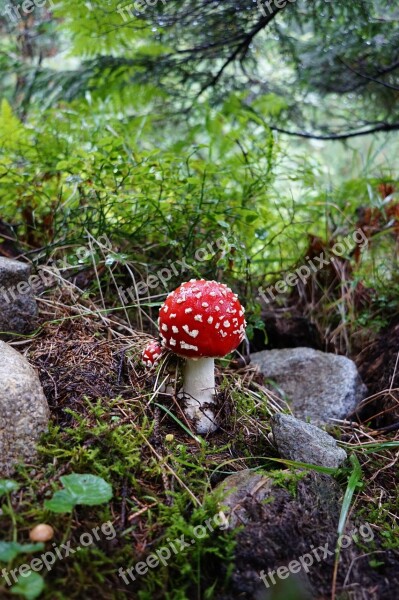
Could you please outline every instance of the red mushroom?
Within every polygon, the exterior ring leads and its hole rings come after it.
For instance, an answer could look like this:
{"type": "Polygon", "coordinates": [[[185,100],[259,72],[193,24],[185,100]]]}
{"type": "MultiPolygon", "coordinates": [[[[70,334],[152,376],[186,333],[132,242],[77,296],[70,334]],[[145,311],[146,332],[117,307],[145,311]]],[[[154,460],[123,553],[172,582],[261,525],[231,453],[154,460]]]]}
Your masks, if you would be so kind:
{"type": "Polygon", "coordinates": [[[142,354],[142,361],[146,367],[150,368],[157,365],[161,356],[163,350],[161,345],[158,341],[154,340],[149,342],[142,354]]]}
{"type": "Polygon", "coordinates": [[[245,336],[245,327],[244,310],[235,294],[226,285],[211,281],[193,279],[185,283],[169,294],[165,302],[160,309],[159,326],[162,344],[176,354],[187,359],[185,365],[183,376],[183,393],[186,400],[186,415],[195,420],[198,433],[209,433],[217,428],[213,407],[215,391],[214,358],[224,356],[236,349],[245,336]]]}

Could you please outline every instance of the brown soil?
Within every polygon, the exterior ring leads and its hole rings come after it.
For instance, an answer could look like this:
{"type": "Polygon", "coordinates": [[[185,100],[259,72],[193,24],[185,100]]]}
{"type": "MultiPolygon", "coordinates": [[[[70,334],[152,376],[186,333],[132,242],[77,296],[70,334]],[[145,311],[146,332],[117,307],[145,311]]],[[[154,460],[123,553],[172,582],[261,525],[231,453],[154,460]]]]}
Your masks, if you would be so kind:
{"type": "MultiPolygon", "coordinates": [[[[235,565],[228,594],[221,595],[217,600],[263,600],[280,599],[304,600],[309,599],[330,600],[334,566],[334,551],[337,539],[337,528],[343,492],[331,477],[312,473],[299,481],[295,499],[285,488],[274,488],[273,493],[273,502],[261,503],[251,496],[247,497],[244,504],[249,521],[238,535],[235,556],[235,565]],[[285,581],[278,580],[274,586],[270,576],[266,578],[269,588],[260,579],[259,574],[263,571],[268,574],[321,547],[326,548],[332,553],[326,558],[324,549],[318,552],[319,561],[315,560],[306,573],[304,569],[291,581],[291,594],[284,594],[285,581]]],[[[374,569],[369,565],[367,553],[375,550],[365,542],[371,542],[370,530],[362,529],[364,537],[358,536],[364,549],[360,549],[354,542],[342,549],[337,578],[337,597],[349,600],[398,600],[397,590],[399,585],[399,553],[389,551],[376,554],[376,558],[382,556],[380,568],[374,569]]],[[[348,523],[345,530],[347,534],[352,531],[356,524],[348,523]]]]}
{"type": "Polygon", "coordinates": [[[394,429],[399,427],[399,319],[397,318],[390,323],[376,338],[363,348],[356,358],[356,362],[360,373],[369,391],[369,398],[362,402],[356,414],[362,422],[370,422],[373,427],[394,429]]]}

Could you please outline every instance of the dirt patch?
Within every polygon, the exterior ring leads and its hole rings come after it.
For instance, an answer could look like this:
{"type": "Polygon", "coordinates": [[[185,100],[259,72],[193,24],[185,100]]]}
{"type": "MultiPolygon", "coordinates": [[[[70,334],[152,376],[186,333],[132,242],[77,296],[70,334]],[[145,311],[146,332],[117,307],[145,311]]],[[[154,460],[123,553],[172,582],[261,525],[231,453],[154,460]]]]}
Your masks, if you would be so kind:
{"type": "MultiPolygon", "coordinates": [[[[295,598],[330,599],[334,567],[334,552],[337,540],[337,530],[342,498],[342,488],[329,476],[311,473],[298,481],[295,495],[286,488],[274,485],[269,501],[260,501],[250,493],[240,504],[246,515],[246,523],[242,531],[238,534],[234,569],[228,594],[218,596],[218,600],[263,600],[286,597],[278,595],[279,587],[285,582],[277,579],[276,587],[268,574],[306,555],[311,555],[313,549],[326,548],[318,551],[319,561],[313,553],[313,563],[307,571],[303,567],[291,582],[296,594],[295,598]],[[259,578],[263,570],[269,588],[259,578]]],[[[361,550],[354,541],[342,550],[337,579],[337,596],[353,600],[394,600],[399,582],[399,557],[393,552],[383,552],[376,555],[381,563],[378,570],[373,569],[368,563],[368,554],[373,548],[366,548],[372,537],[372,530],[363,524],[363,537],[357,535],[366,551],[361,550]]],[[[356,539],[350,533],[356,525],[350,522],[345,529],[350,538],[356,539]]]]}
{"type": "Polygon", "coordinates": [[[369,390],[369,398],[362,402],[358,408],[357,414],[362,422],[371,421],[372,426],[380,428],[387,427],[393,429],[396,425],[399,429],[399,364],[398,360],[399,346],[399,317],[392,322],[372,341],[359,353],[355,360],[362,378],[369,390]]]}
{"type": "Polygon", "coordinates": [[[96,313],[91,315],[87,307],[80,305],[71,306],[66,303],[71,301],[70,296],[52,300],[45,310],[41,309],[40,316],[43,320],[42,330],[32,341],[27,352],[28,360],[38,371],[43,388],[48,401],[53,419],[63,427],[70,424],[71,416],[65,409],[70,409],[81,414],[84,406],[83,397],[95,401],[102,398],[130,397],[134,386],[143,375],[135,373],[128,355],[141,353],[146,336],[142,334],[128,335],[115,335],[115,328],[107,323],[107,319],[101,320],[96,313]]]}

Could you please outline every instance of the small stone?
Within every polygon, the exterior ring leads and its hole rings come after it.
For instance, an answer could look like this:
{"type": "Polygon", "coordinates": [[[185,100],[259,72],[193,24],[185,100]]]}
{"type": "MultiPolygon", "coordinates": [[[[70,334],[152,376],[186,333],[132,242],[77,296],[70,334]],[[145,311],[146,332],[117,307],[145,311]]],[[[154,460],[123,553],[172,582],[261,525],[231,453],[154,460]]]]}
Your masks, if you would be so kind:
{"type": "Polygon", "coordinates": [[[0,341],[0,477],[12,475],[14,469],[14,465],[19,462],[31,463],[35,459],[36,453],[36,445],[41,435],[47,428],[49,416],[49,408],[40,381],[36,372],[22,355],[5,342],[0,341]]]}
{"type": "Polygon", "coordinates": [[[270,495],[273,482],[271,478],[264,474],[254,472],[248,469],[244,469],[233,474],[227,477],[218,487],[224,497],[222,504],[224,510],[228,511],[228,521],[230,529],[248,522],[248,517],[245,506],[244,500],[249,497],[261,503],[266,498],[270,495]]]}
{"type": "Polygon", "coordinates": [[[346,460],[347,456],[346,451],[337,446],[336,440],[330,435],[316,426],[301,421],[290,415],[284,414],[277,414],[272,417],[271,422],[274,439],[279,453],[281,457],[289,460],[333,468],[337,468],[346,460]]]}
{"type": "Polygon", "coordinates": [[[311,422],[317,425],[331,423],[334,419],[341,420],[346,418],[367,395],[367,389],[361,379],[354,362],[346,357],[330,353],[326,353],[306,347],[257,352],[251,355],[251,363],[258,366],[263,375],[277,384],[278,388],[289,404],[294,415],[303,420],[310,418],[311,422]]]}

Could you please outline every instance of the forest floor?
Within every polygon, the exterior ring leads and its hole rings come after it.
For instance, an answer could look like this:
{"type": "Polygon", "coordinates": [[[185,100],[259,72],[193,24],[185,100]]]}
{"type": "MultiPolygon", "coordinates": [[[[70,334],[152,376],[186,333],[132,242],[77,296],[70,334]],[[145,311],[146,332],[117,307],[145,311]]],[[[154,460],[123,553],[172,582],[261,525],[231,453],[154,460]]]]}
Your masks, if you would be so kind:
{"type": "MultiPolygon", "coordinates": [[[[220,496],[213,489],[229,474],[245,469],[274,474],[288,466],[280,461],[270,437],[270,415],[289,409],[252,366],[226,362],[217,374],[220,430],[205,440],[195,436],[173,394],[157,394],[166,366],[170,371],[178,366],[170,362],[148,372],[141,363],[141,353],[150,336],[133,329],[117,312],[104,310],[66,284],[39,300],[40,314],[38,330],[32,337],[14,344],[37,369],[51,410],[51,427],[41,442],[38,464],[20,467],[15,477],[21,488],[11,497],[13,520],[2,518],[1,537],[9,540],[14,526],[20,543],[28,541],[28,530],[38,522],[49,523],[55,530],[54,543],[70,542],[71,548],[78,548],[81,534],[110,521],[116,533],[112,539],[103,538],[62,560],[57,560],[45,577],[46,586],[41,598],[48,600],[149,598],[155,599],[248,598],[252,596],[236,593],[231,581],[237,581],[237,557],[242,557],[240,533],[223,530],[211,532],[151,571],[126,583],[120,573],[179,536],[193,537],[193,530],[220,511],[220,496]],[[60,485],[60,476],[74,472],[95,474],[113,486],[113,500],[105,506],[79,506],[70,514],[51,514],[42,504],[60,485]]],[[[360,544],[351,560],[341,563],[336,574],[337,598],[360,599],[396,599],[399,580],[399,489],[398,372],[397,356],[398,322],[393,322],[355,357],[371,395],[351,420],[332,430],[346,451],[356,457],[362,472],[347,513],[348,518],[370,523],[376,537],[366,548],[360,544]],[[360,579],[346,589],[344,583],[350,568],[360,579]]],[[[330,598],[334,569],[333,563],[320,567],[319,582],[320,598],[330,598]]],[[[338,471],[335,476],[343,495],[354,474],[349,466],[338,471]]],[[[253,539],[245,559],[256,563],[257,543],[253,539]]],[[[0,591],[0,598],[12,597],[6,585],[0,591]]],[[[21,557],[13,566],[23,563],[21,557]]]]}

